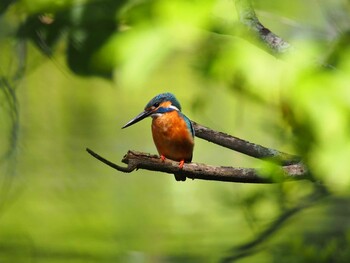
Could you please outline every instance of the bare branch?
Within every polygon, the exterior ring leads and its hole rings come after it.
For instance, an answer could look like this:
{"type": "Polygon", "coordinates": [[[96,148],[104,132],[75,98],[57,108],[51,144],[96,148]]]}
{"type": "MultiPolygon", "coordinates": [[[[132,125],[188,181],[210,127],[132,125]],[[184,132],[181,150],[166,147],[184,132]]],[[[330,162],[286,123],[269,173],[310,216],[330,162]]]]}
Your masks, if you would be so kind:
{"type": "Polygon", "coordinates": [[[272,32],[267,28],[263,25],[262,25],[257,17],[252,4],[251,0],[235,0],[236,7],[241,23],[245,25],[249,30],[255,32],[260,39],[271,52],[276,54],[280,54],[285,53],[291,50],[292,46],[287,42],[272,32]]]}
{"type": "Polygon", "coordinates": [[[127,167],[120,166],[114,163],[109,161],[96,153],[90,149],[88,148],[86,148],[87,152],[94,157],[102,162],[115,169],[122,172],[129,173],[138,168],[130,162],[127,167]]]}
{"type": "Polygon", "coordinates": [[[179,163],[174,161],[168,160],[162,161],[159,156],[135,151],[130,151],[123,157],[122,162],[129,165],[126,168],[115,164],[107,160],[88,148],[87,150],[90,154],[102,162],[119,171],[129,173],[136,169],[142,169],[174,174],[177,180],[182,177],[186,178],[195,179],[221,181],[229,182],[252,183],[273,183],[291,180],[311,179],[308,176],[308,172],[303,165],[298,164],[282,167],[275,167],[281,175],[277,178],[271,178],[264,176],[262,172],[252,168],[241,168],[217,166],[195,163],[186,163],[181,170],[179,167],[179,163]]]}
{"type": "Polygon", "coordinates": [[[299,203],[292,207],[285,210],[280,214],[278,218],[269,225],[260,233],[252,240],[231,249],[230,255],[224,258],[219,262],[223,263],[234,262],[245,257],[250,256],[255,253],[262,249],[261,245],[268,239],[272,237],[288,220],[292,217],[310,207],[316,204],[321,199],[326,197],[330,195],[330,191],[321,184],[314,184],[315,188],[314,187],[313,192],[304,198],[299,203]]]}
{"type": "Polygon", "coordinates": [[[107,160],[88,148],[87,150],[90,154],[102,162],[119,171],[129,173],[138,169],[143,169],[168,173],[175,175],[176,180],[186,180],[186,178],[219,181],[249,183],[271,183],[292,180],[311,179],[307,169],[302,163],[300,157],[292,155],[258,145],[221,132],[215,131],[194,122],[192,122],[196,136],[219,145],[245,154],[257,158],[274,162],[282,166],[275,166],[273,174],[280,175],[271,177],[272,175],[264,176],[263,171],[252,168],[246,168],[214,166],[196,163],[189,163],[184,165],[182,169],[179,167],[179,163],[171,160],[162,161],[158,156],[140,152],[130,151],[123,157],[122,162],[128,165],[127,167],[120,166],[107,160]]]}
{"type": "Polygon", "coordinates": [[[214,143],[227,148],[234,150],[252,157],[260,159],[269,160],[282,165],[290,165],[300,163],[301,159],[300,157],[282,152],[249,142],[241,139],[221,132],[215,131],[196,123],[192,121],[193,126],[195,130],[195,135],[200,138],[214,143]]]}

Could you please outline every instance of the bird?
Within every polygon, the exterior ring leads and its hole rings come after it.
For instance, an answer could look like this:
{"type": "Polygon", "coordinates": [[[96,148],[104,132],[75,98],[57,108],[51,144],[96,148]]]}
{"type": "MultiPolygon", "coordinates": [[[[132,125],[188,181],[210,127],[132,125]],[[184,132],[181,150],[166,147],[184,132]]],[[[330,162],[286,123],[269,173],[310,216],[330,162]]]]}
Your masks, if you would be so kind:
{"type": "MultiPolygon", "coordinates": [[[[181,106],[174,94],[168,92],[162,93],[156,96],[148,102],[143,111],[124,125],[122,129],[126,128],[148,117],[152,117],[152,122],[151,127],[153,140],[162,161],[168,159],[179,162],[179,168],[183,170],[184,163],[188,163],[192,161],[194,145],[194,140],[195,132],[191,122],[181,111],[181,106]]],[[[175,175],[176,180],[180,180],[184,181],[187,177],[175,175]]]]}

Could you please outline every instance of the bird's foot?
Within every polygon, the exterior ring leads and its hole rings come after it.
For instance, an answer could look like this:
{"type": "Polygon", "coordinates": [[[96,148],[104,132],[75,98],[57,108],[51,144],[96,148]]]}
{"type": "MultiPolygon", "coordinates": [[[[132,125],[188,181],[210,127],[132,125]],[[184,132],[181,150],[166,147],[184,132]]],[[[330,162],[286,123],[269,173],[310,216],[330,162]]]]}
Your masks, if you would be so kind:
{"type": "Polygon", "coordinates": [[[181,160],[179,163],[179,168],[182,169],[183,169],[184,164],[184,160],[181,160]]]}
{"type": "Polygon", "coordinates": [[[166,159],[167,158],[163,155],[161,155],[160,158],[163,163],[166,159]]]}

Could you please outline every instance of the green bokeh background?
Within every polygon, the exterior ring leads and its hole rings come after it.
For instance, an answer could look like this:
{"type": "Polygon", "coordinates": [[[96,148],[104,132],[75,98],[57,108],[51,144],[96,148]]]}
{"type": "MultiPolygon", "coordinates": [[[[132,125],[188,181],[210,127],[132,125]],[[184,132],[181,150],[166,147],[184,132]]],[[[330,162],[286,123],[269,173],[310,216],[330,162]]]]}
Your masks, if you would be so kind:
{"type": "MultiPolygon", "coordinates": [[[[286,211],[305,202],[305,197],[315,190],[315,184],[306,181],[269,185],[254,185],[190,180],[178,183],[171,175],[141,170],[128,175],[118,172],[92,158],[84,149],[89,147],[117,164],[129,149],[157,153],[152,141],[149,118],[123,131],[122,126],[139,112],[154,95],[167,91],[176,94],[186,115],[191,119],[206,126],[260,144],[302,156],[316,178],[324,183],[332,195],[298,212],[279,227],[275,234],[251,250],[240,262],[347,262],[350,258],[349,202],[350,170],[348,163],[350,156],[349,122],[350,96],[349,86],[350,56],[348,50],[342,46],[330,55],[337,70],[320,70],[314,61],[327,60],[327,55],[342,36],[328,19],[337,14],[338,29],[345,33],[348,25],[341,0],[332,4],[321,1],[282,3],[274,1],[253,1],[260,19],[269,28],[290,41],[298,49],[282,59],[276,58],[242,36],[233,2],[223,1],[69,1],[15,1],[4,9],[1,18],[0,54],[2,87],[0,95],[1,108],[0,219],[0,262],[218,262],[232,253],[233,248],[254,239],[286,211]],[[78,14],[92,3],[100,12],[85,20],[78,14]],[[60,22],[56,30],[42,22],[36,25],[38,14],[60,22]],[[95,33],[106,24],[110,25],[94,45],[95,33]],[[213,33],[217,27],[227,31],[227,23],[233,35],[213,33]],[[14,92],[17,105],[12,104],[8,89],[14,92]],[[26,67],[18,79],[15,75],[23,63],[26,67]]],[[[262,167],[262,162],[196,138],[193,161],[207,164],[244,167],[262,167]]]]}

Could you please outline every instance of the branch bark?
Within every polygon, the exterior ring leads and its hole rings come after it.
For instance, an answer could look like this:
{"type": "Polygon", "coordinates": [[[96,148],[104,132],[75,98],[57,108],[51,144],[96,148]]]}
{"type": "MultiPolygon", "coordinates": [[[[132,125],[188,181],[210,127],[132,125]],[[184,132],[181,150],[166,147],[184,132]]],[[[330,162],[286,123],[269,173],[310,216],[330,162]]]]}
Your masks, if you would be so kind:
{"type": "Polygon", "coordinates": [[[285,53],[292,50],[292,46],[287,42],[277,35],[272,32],[261,23],[257,17],[252,4],[252,0],[235,0],[235,3],[239,18],[242,24],[246,26],[250,31],[254,32],[257,36],[262,42],[272,53],[279,54],[285,53]]]}
{"type": "Polygon", "coordinates": [[[257,169],[249,168],[242,168],[218,166],[214,166],[197,163],[186,163],[180,170],[178,162],[166,159],[164,162],[156,155],[134,151],[130,151],[123,157],[122,162],[128,165],[127,167],[120,166],[114,163],[109,161],[88,148],[86,150],[94,157],[102,162],[115,169],[122,172],[129,173],[138,169],[142,169],[161,172],[165,173],[174,174],[176,178],[184,178],[220,181],[229,182],[252,183],[258,183],[263,184],[281,182],[291,180],[295,180],[310,179],[306,168],[302,164],[297,164],[276,168],[276,172],[280,175],[271,177],[264,175],[264,172],[257,169]]]}
{"type": "Polygon", "coordinates": [[[291,180],[298,180],[307,179],[312,180],[306,167],[301,161],[300,157],[282,152],[243,140],[233,136],[220,132],[216,131],[192,121],[196,136],[218,145],[243,153],[252,157],[273,162],[279,165],[274,165],[272,174],[268,174],[260,169],[219,166],[215,166],[197,163],[188,163],[184,164],[183,169],[179,168],[179,163],[168,159],[163,161],[156,155],[134,151],[130,151],[123,157],[122,161],[128,167],[120,166],[104,158],[90,149],[86,149],[92,156],[111,167],[121,172],[128,173],[138,169],[143,169],[167,173],[175,175],[176,180],[184,181],[186,178],[208,180],[231,182],[250,183],[270,183],[281,182],[291,180]]]}
{"type": "Polygon", "coordinates": [[[209,128],[196,123],[197,122],[192,121],[193,126],[195,130],[195,135],[200,138],[219,145],[247,155],[256,158],[271,161],[282,165],[283,166],[301,163],[301,157],[293,155],[282,152],[243,140],[239,138],[226,134],[221,132],[215,131],[209,128]]]}

